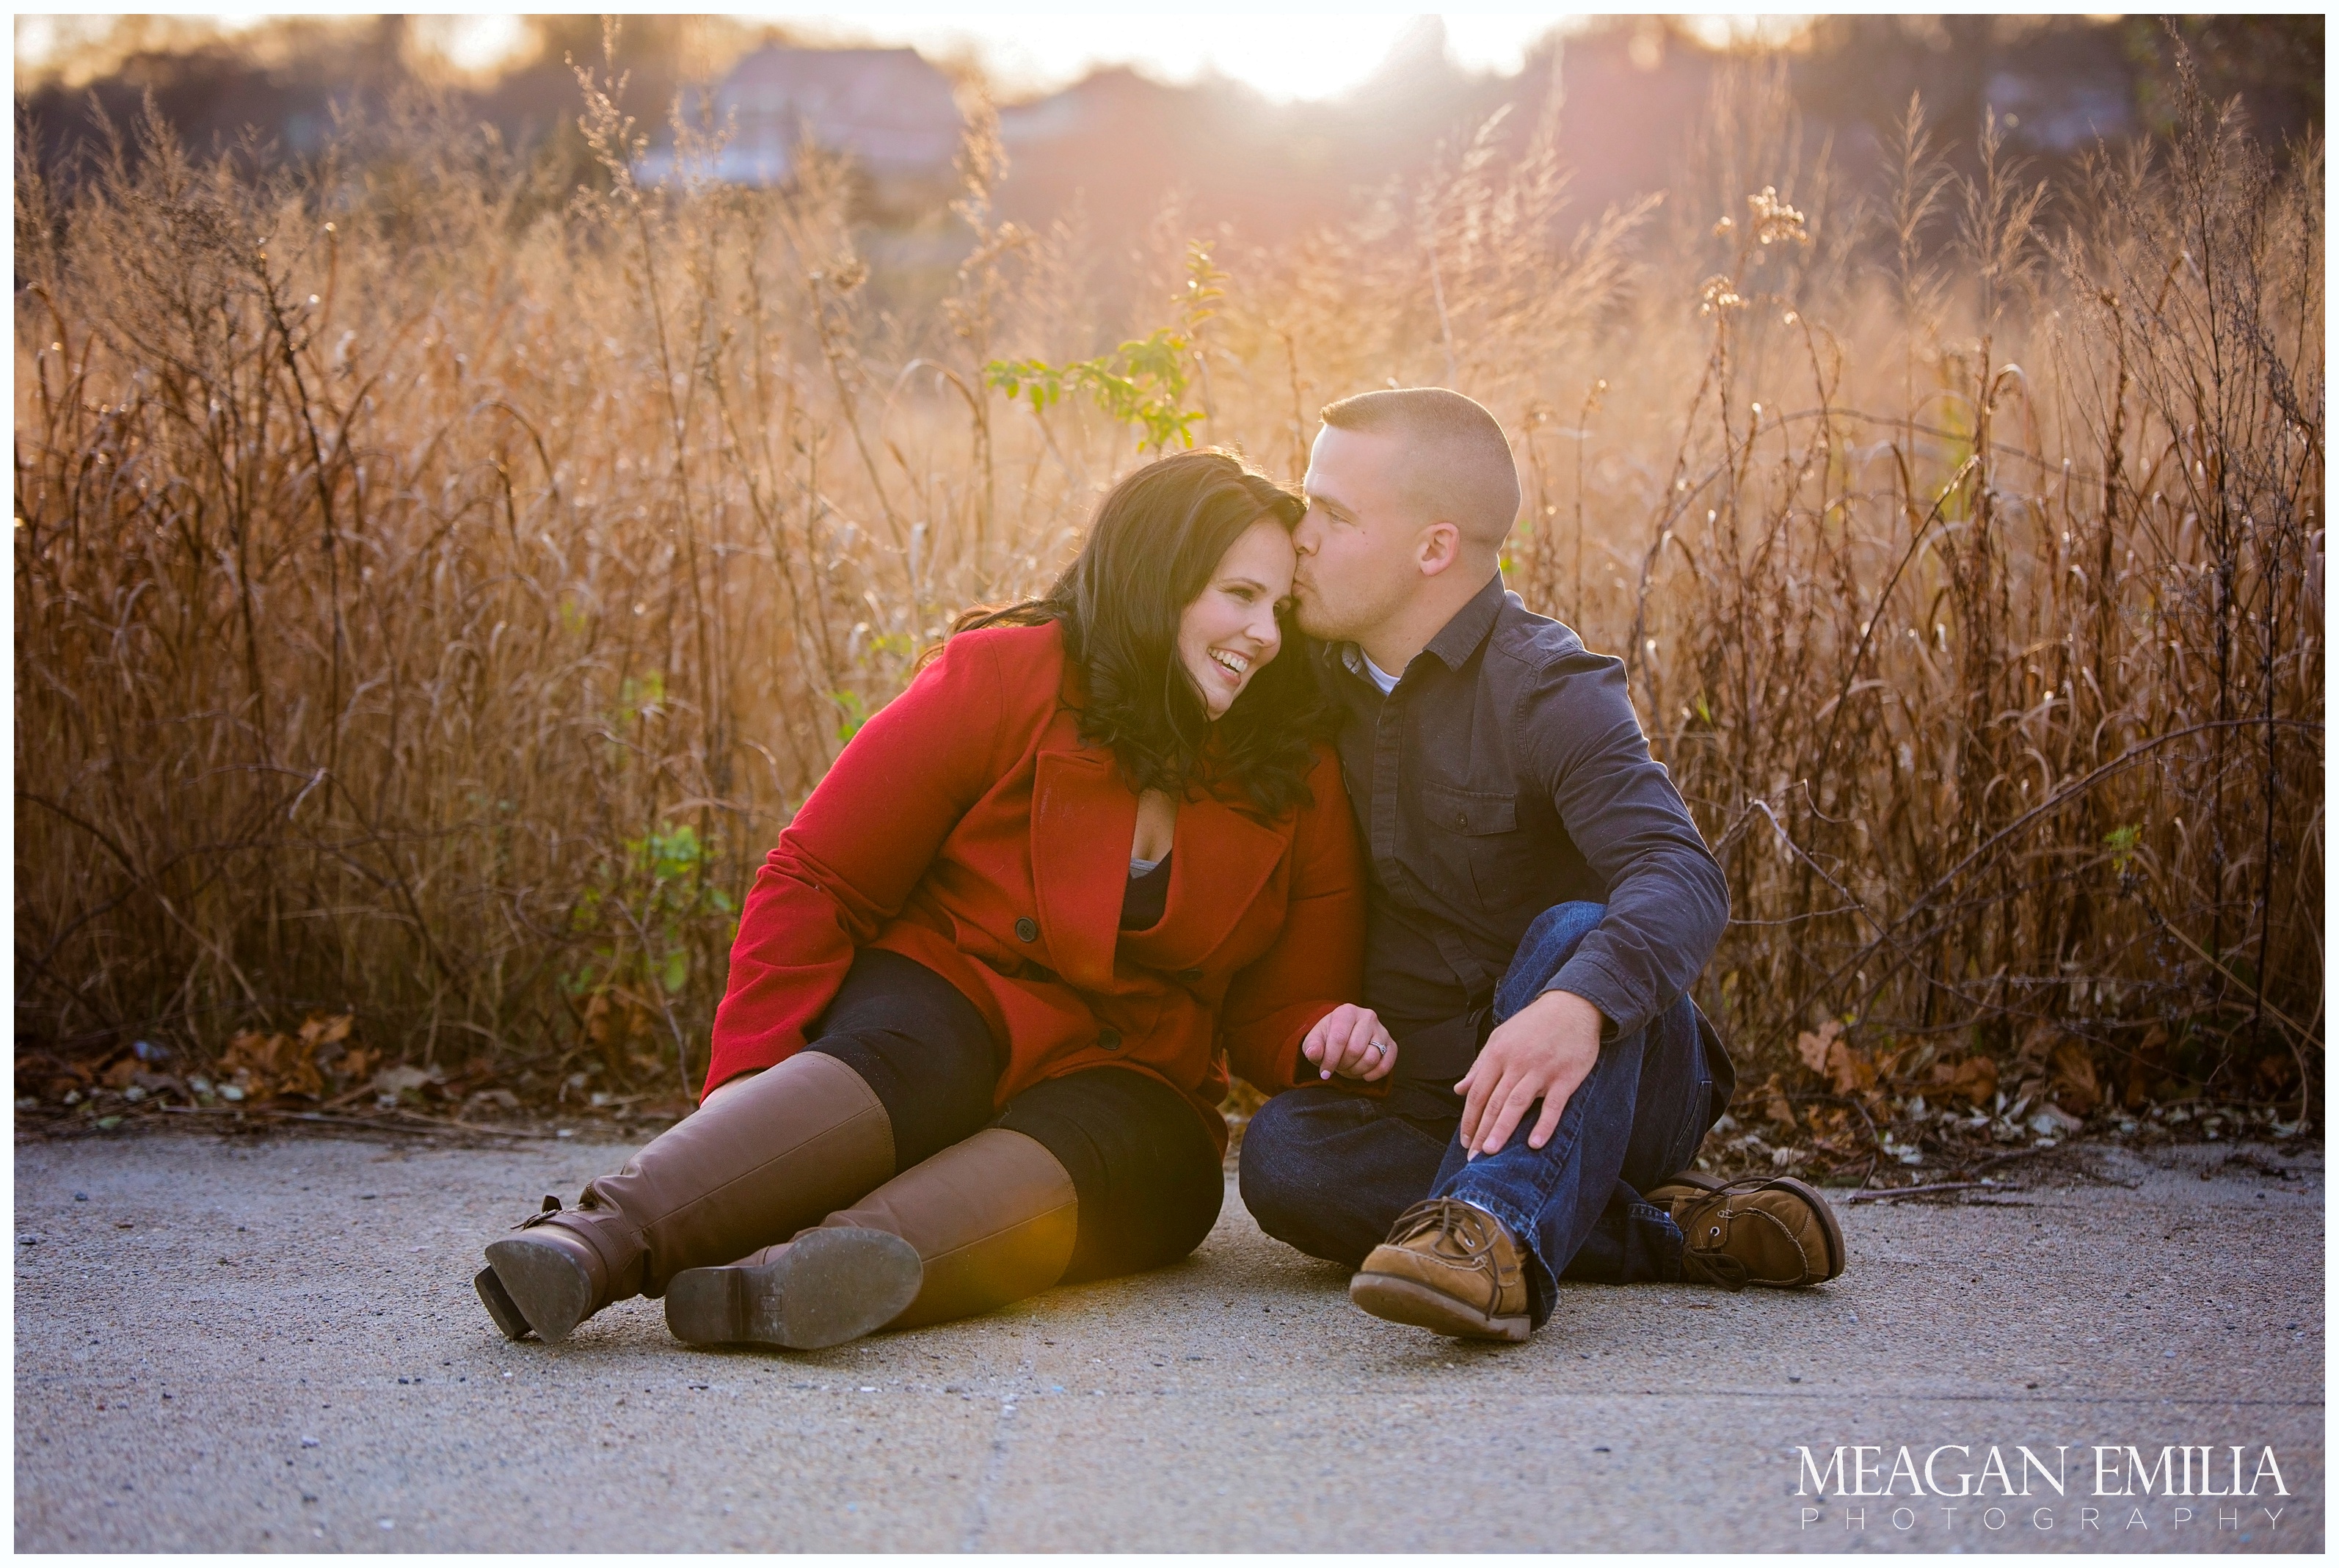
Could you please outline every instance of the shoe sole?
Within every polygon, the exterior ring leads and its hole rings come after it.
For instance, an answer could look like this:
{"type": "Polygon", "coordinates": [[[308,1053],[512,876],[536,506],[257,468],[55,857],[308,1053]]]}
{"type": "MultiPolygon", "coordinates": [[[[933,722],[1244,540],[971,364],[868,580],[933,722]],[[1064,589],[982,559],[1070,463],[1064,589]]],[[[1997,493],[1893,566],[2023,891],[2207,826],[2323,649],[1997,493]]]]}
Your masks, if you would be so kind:
{"type": "Polygon", "coordinates": [[[1843,1272],[1847,1256],[1846,1245],[1837,1218],[1831,1205],[1818,1190],[1801,1179],[1790,1177],[1780,1177],[1768,1181],[1765,1188],[1789,1190],[1805,1202],[1819,1218],[1827,1245],[1829,1257],[1827,1271],[1816,1279],[1805,1281],[1806,1286],[1834,1278],[1843,1272]]]}
{"type": "Polygon", "coordinates": [[[771,1263],[750,1267],[706,1267],[681,1271],[669,1283],[666,1298],[669,1330],[683,1342],[697,1345],[758,1344],[794,1349],[821,1349],[855,1339],[883,1326],[912,1304],[923,1283],[923,1265],[913,1246],[891,1233],[855,1228],[829,1228],[806,1231],[771,1263]]]}
{"type": "Polygon", "coordinates": [[[1515,1343],[1527,1340],[1532,1325],[1527,1316],[1500,1317],[1491,1316],[1410,1278],[1362,1271],[1353,1277],[1348,1290],[1354,1304],[1375,1317],[1456,1337],[1489,1339],[1515,1343]]]}
{"type": "Polygon", "coordinates": [[[517,1342],[532,1336],[533,1329],[502,1285],[493,1267],[480,1269],[474,1280],[475,1289],[496,1326],[507,1339],[517,1342]]]}
{"type": "MultiPolygon", "coordinates": [[[[584,1266],[556,1245],[513,1238],[491,1243],[485,1248],[488,1260],[508,1302],[544,1342],[563,1342],[590,1310],[593,1287],[584,1266]]],[[[494,1302],[489,1302],[490,1314],[497,1315],[494,1302]]]]}

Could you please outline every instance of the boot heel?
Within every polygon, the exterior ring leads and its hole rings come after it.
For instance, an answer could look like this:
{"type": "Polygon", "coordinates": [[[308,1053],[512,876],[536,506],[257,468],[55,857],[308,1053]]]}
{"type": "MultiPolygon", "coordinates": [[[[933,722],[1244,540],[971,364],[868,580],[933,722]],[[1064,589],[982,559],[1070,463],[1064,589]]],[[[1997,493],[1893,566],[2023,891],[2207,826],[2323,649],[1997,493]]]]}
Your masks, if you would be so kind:
{"type": "Polygon", "coordinates": [[[546,1343],[563,1341],[590,1311],[593,1304],[593,1283],[585,1265],[557,1242],[525,1236],[490,1243],[484,1250],[506,1299],[546,1343]]]}
{"type": "Polygon", "coordinates": [[[765,1344],[796,1349],[823,1349],[863,1336],[892,1321],[918,1296],[923,1267],[911,1244],[886,1232],[854,1228],[822,1228],[804,1232],[771,1262],[758,1265],[691,1269],[676,1274],[666,1292],[668,1325],[676,1337],[689,1344],[765,1344]]]}
{"type": "Polygon", "coordinates": [[[755,1342],[746,1327],[746,1277],[762,1271],[756,1267],[715,1267],[681,1270],[670,1280],[665,1299],[669,1331],[678,1339],[691,1345],[722,1345],[755,1342]]]}
{"type": "Polygon", "coordinates": [[[496,1326],[507,1339],[517,1342],[531,1336],[533,1329],[504,1287],[491,1266],[480,1270],[474,1279],[475,1289],[496,1326]]]}

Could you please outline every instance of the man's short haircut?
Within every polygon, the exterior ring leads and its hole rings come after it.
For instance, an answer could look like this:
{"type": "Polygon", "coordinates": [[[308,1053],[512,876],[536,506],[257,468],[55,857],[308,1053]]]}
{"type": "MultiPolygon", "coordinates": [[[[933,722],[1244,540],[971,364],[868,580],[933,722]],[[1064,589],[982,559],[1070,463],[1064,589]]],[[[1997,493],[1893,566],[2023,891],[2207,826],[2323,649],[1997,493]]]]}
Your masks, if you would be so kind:
{"type": "Polygon", "coordinates": [[[1454,521],[1467,542],[1491,553],[1499,549],[1519,510],[1522,496],[1515,459],[1499,423],[1485,407],[1465,395],[1445,389],[1426,387],[1372,390],[1324,406],[1319,416],[1327,427],[1363,433],[1389,433],[1403,440],[1408,455],[1406,488],[1434,518],[1454,521]]]}

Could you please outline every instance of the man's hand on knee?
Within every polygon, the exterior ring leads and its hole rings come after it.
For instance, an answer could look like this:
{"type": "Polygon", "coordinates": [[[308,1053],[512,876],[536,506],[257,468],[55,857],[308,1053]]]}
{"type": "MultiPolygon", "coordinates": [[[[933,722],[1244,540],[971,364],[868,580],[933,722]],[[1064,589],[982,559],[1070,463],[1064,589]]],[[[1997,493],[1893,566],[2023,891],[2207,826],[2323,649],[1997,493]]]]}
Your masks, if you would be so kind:
{"type": "Polygon", "coordinates": [[[1454,1087],[1466,1097],[1459,1130],[1466,1151],[1472,1157],[1499,1152],[1536,1100],[1542,1100],[1543,1110],[1527,1139],[1530,1148],[1541,1149],[1555,1130],[1569,1100],[1596,1062],[1604,1019],[1596,1006],[1583,997],[1563,991],[1548,991],[1493,1031],[1468,1072],[1454,1087]]]}

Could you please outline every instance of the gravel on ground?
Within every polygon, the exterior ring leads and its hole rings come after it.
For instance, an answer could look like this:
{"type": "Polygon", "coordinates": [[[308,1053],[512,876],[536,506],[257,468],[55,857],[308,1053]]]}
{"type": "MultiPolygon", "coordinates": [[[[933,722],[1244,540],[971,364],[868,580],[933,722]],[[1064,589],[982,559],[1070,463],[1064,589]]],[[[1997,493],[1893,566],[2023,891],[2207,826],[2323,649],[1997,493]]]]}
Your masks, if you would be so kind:
{"type": "Polygon", "coordinates": [[[498,1149],[273,1135],[259,1139],[164,1134],[20,1142],[15,1169],[15,1537],[18,1551],[1328,1550],[2323,1550],[2324,1541],[2324,1158],[2225,1144],[2089,1151],[2007,1192],[1837,1205],[1851,1261],[1841,1279],[1807,1292],[1566,1284],[1553,1324],[1520,1347],[1461,1343],[1375,1320],[1349,1305],[1343,1273],[1266,1238],[1233,1193],[1204,1247],[1184,1264],[1130,1279],[1060,1289],[985,1317],[813,1353],[688,1350],[668,1337],[658,1302],[619,1303],[560,1347],[503,1342],[471,1294],[481,1247],[552,1192],[567,1200],[626,1151],[574,1140],[498,1149]],[[2196,1495],[2097,1496],[2097,1464],[2154,1463],[2181,1447],[2196,1495]],[[1866,1497],[1811,1482],[1841,1446],[1874,1469],[1866,1497]],[[1904,1445],[1934,1479],[1888,1475],[1904,1445]],[[2001,1496],[1991,1450],[2029,1495],[2001,1496]],[[2018,1452],[2062,1471],[2058,1493],[2018,1452]]]}

